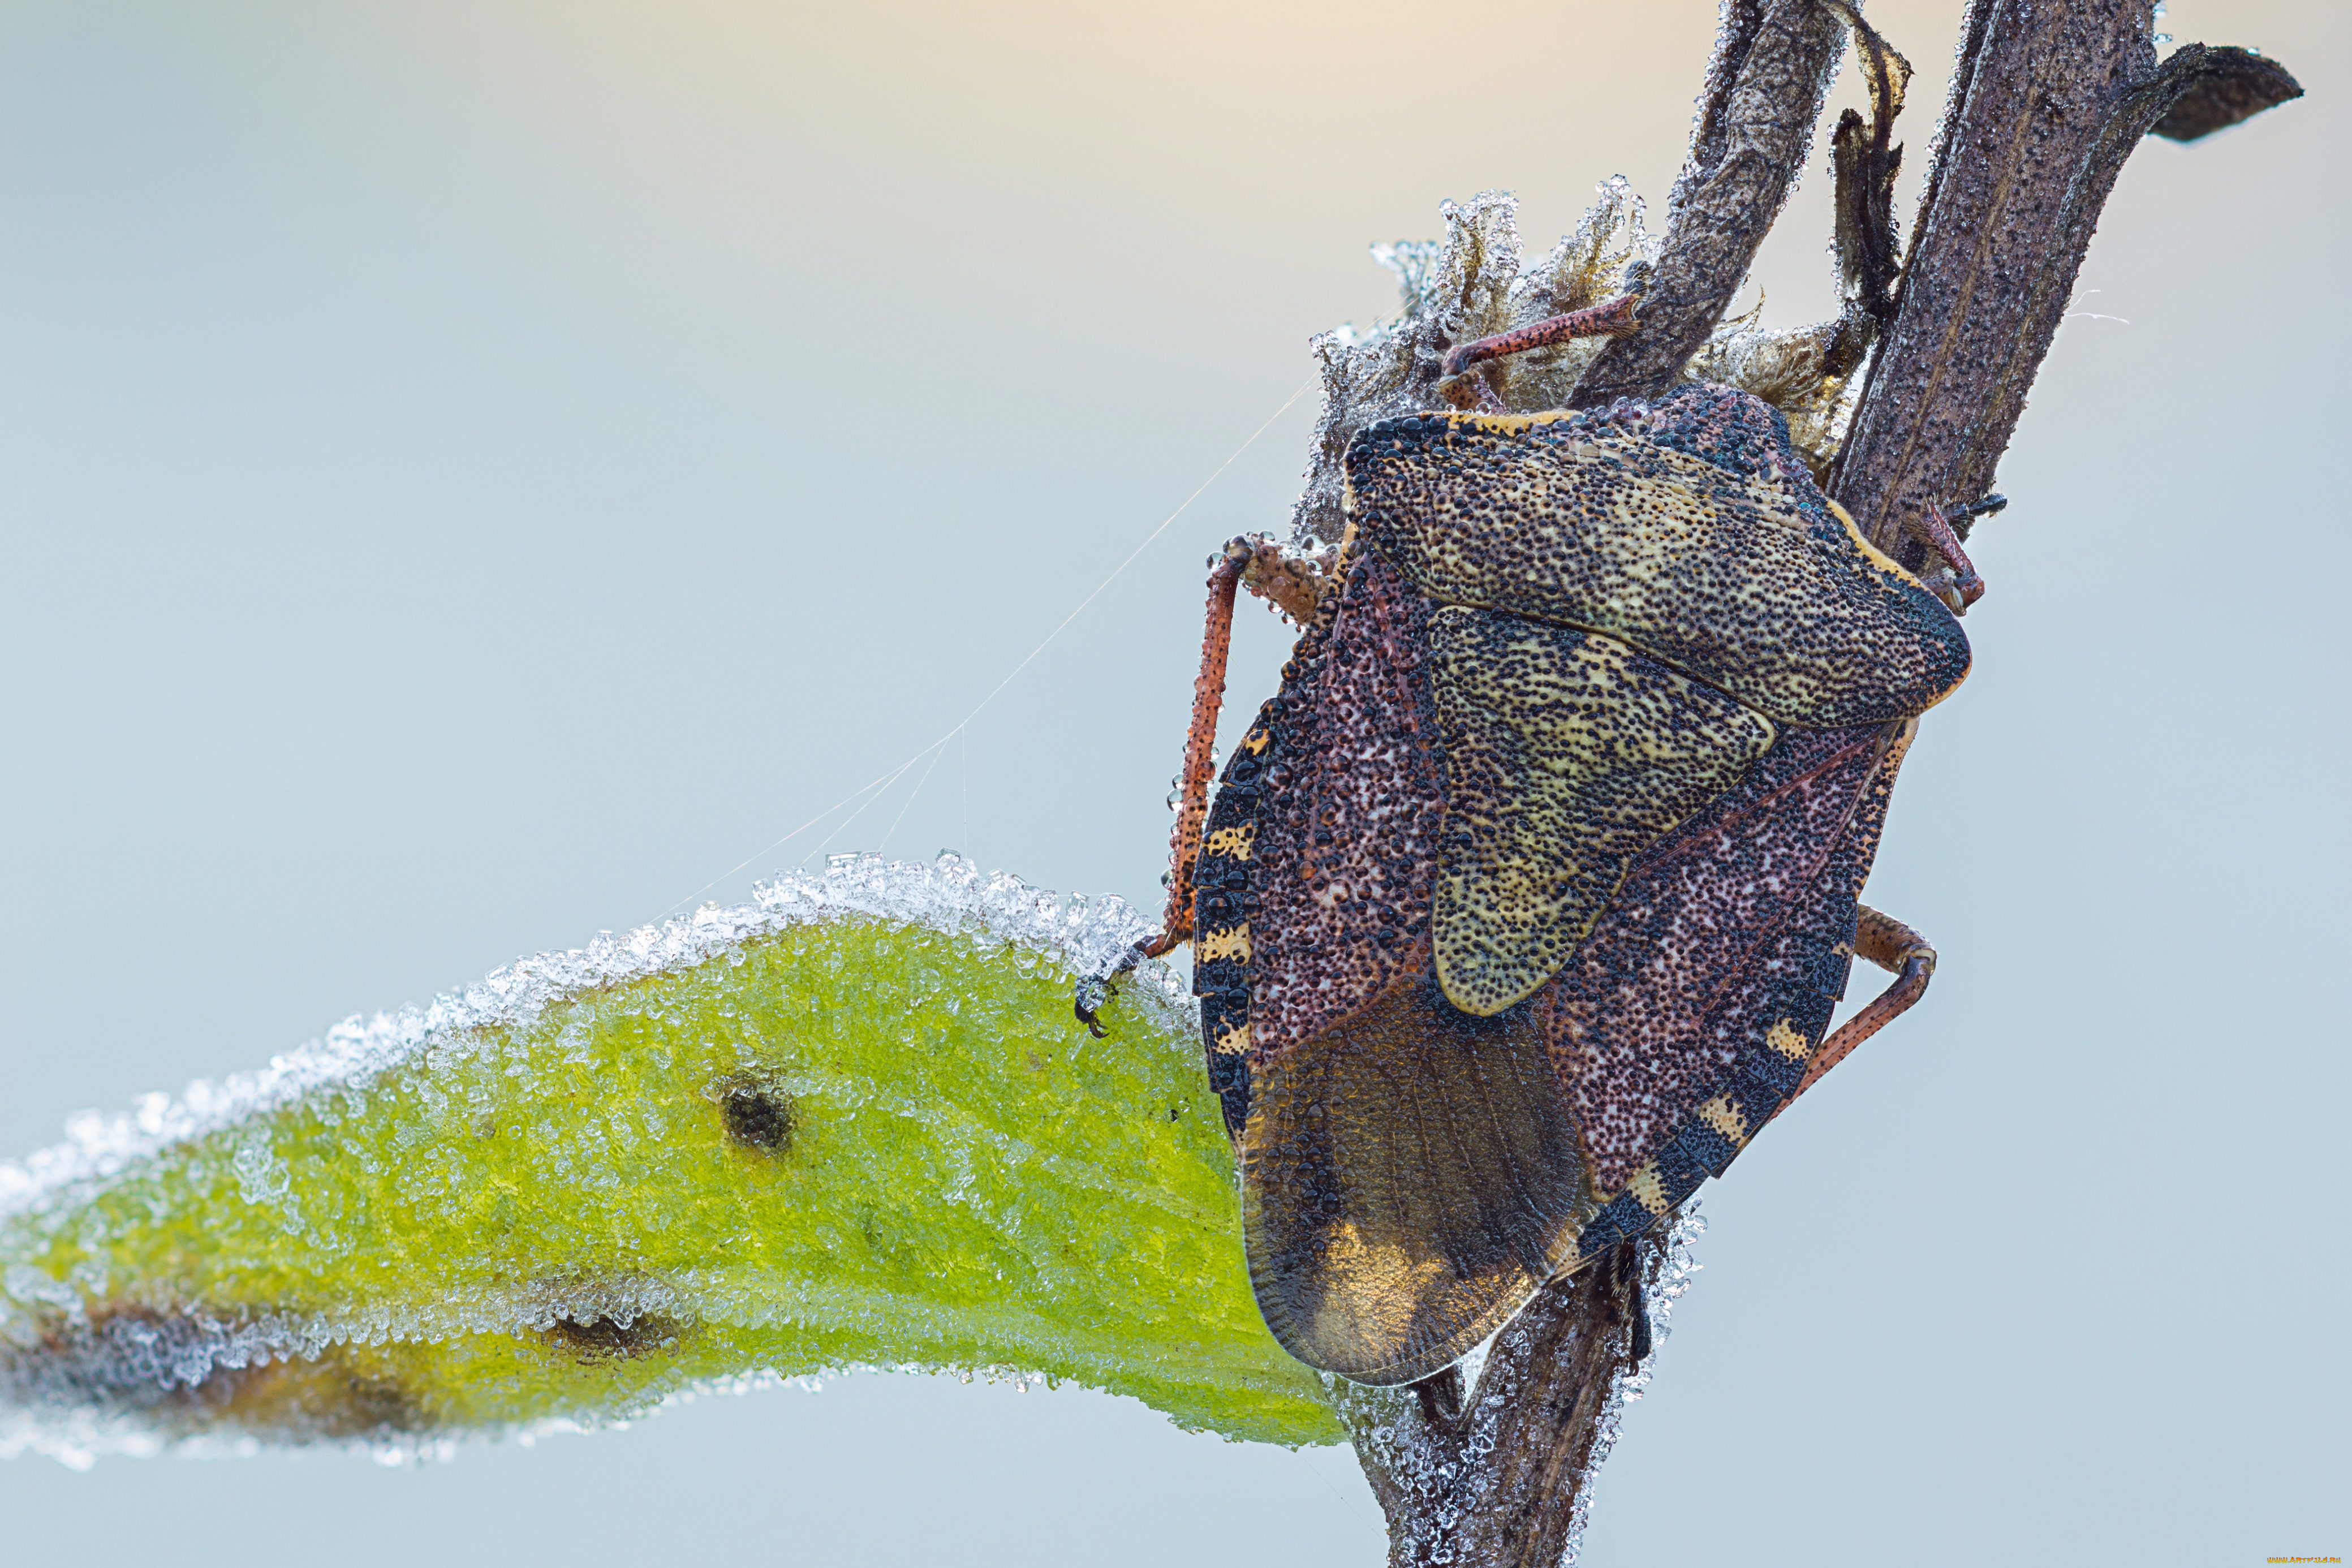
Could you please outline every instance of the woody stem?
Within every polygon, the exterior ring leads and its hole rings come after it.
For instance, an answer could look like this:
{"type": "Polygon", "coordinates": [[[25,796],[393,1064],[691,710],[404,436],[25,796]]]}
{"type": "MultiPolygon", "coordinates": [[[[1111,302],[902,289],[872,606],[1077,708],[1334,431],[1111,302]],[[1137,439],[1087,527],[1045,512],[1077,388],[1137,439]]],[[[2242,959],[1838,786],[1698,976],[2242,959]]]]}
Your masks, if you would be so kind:
{"type": "MultiPolygon", "coordinates": [[[[2042,0],[2032,6],[1971,0],[1935,175],[1925,197],[1893,324],[1878,347],[1830,489],[1879,546],[1916,563],[1926,550],[1906,524],[1938,500],[1984,493],[2053,332],[2099,212],[2126,154],[2163,109],[2149,94],[2157,68],[2149,0],[2042,0]]],[[[1601,1268],[1550,1283],[1495,1342],[1459,1432],[1442,1430],[1402,1391],[1356,1391],[1344,1402],[1360,1464],[1389,1519],[1391,1565],[1450,1563],[1466,1568],[1553,1568],[1571,1543],[1592,1473],[1607,1447],[1615,1385],[1629,1359],[1622,1310],[1601,1268]]],[[[1827,10],[1786,0],[1729,0],[1700,123],[1638,331],[1609,346],[1587,370],[1571,402],[1583,407],[1668,387],[1738,288],[1808,140],[1838,35],[1827,10]]],[[[1643,1242],[1643,1278],[1655,1279],[1665,1243],[1654,1235],[1643,1242]]],[[[1898,962],[1923,984],[1928,958],[1904,952],[1898,962]]],[[[1916,989],[1908,974],[1889,995],[1916,989]]]]}

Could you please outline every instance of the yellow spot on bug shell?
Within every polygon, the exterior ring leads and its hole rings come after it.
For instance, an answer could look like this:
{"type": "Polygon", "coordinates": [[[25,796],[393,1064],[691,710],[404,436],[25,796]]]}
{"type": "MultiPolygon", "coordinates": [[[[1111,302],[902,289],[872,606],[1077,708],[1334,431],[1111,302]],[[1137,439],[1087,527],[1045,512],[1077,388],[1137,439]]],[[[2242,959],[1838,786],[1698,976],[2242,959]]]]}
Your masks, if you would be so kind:
{"type": "Polygon", "coordinates": [[[1746,1116],[1741,1107],[1726,1095],[1719,1095],[1702,1103],[1698,1108],[1698,1114],[1717,1131],[1736,1145],[1744,1145],[1749,1135],[1746,1116]]]}
{"type": "Polygon", "coordinates": [[[1792,1027],[1789,1020],[1784,1018],[1777,1022],[1766,1037],[1766,1044],[1792,1061],[1803,1062],[1811,1055],[1811,1045],[1792,1027]]]}
{"type": "Polygon", "coordinates": [[[1270,732],[1262,725],[1252,730],[1241,742],[1241,750],[1255,755],[1262,754],[1270,743],[1270,732]]]}
{"type": "Polygon", "coordinates": [[[1629,1183],[1627,1188],[1645,1210],[1654,1216],[1664,1217],[1671,1207],[1664,1192],[1654,1161],[1643,1165],[1629,1183]]]}
{"type": "Polygon", "coordinates": [[[1196,961],[1206,962],[1231,956],[1246,963],[1251,957],[1249,931],[1245,922],[1230,927],[1205,931],[1199,937],[1196,949],[1196,961]]]}
{"type": "Polygon", "coordinates": [[[1448,415],[1448,435],[1456,434],[1466,426],[1475,433],[1507,437],[1520,435],[1538,426],[1573,416],[1576,412],[1568,408],[1527,415],[1500,415],[1469,412],[1456,412],[1448,415]]]}
{"type": "Polygon", "coordinates": [[[1239,826],[1220,829],[1208,835],[1204,846],[1204,853],[1243,860],[1249,859],[1253,851],[1255,823],[1246,823],[1239,826]]]}
{"type": "Polygon", "coordinates": [[[1216,1052],[1223,1055],[1236,1055],[1247,1051],[1251,1042],[1251,1026],[1245,1020],[1220,1035],[1213,1045],[1216,1052]]]}

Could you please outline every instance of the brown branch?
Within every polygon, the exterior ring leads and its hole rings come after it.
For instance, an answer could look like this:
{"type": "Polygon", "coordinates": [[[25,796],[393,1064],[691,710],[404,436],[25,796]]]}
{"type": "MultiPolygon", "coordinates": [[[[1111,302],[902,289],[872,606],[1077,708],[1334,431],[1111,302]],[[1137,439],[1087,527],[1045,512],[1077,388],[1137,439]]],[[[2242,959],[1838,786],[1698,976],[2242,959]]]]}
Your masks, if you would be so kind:
{"type": "Polygon", "coordinates": [[[1925,558],[1909,525],[1935,504],[1970,501],[1988,489],[2064,310],[2102,208],[2128,154],[2150,129],[2199,136],[2301,92],[2285,70],[2244,51],[2189,45],[2158,66],[2147,0],[1976,0],[1969,16],[1938,162],[1931,174],[1893,324],[1873,362],[1830,488],[1874,542],[1915,565],[1925,558]]]}
{"type": "MultiPolygon", "coordinates": [[[[2245,51],[2189,45],[2158,66],[2147,0],[1974,0],[1909,258],[1890,300],[1885,288],[1892,225],[1885,205],[1900,154],[1888,139],[1900,92],[1896,58],[1847,5],[1807,0],[1728,0],[1690,158],[1676,187],[1666,244],[1644,296],[1640,331],[1611,343],[1585,370],[1571,401],[1580,406],[1666,390],[1719,320],[1805,155],[1845,20],[1853,22],[1873,76],[1874,124],[1845,131],[1840,148],[1840,253],[1848,268],[1848,315],[1879,341],[1831,488],[1882,547],[1920,560],[1919,527],[1938,502],[1969,502],[1987,488],[2053,335],[2105,201],[2128,153],[2146,132],[2194,140],[2302,92],[2286,70],[2245,51]]],[[[1350,1390],[1341,1401],[1361,1464],[1390,1521],[1392,1565],[1451,1563],[1469,1568],[1549,1568],[1572,1550],[1641,1334],[1636,1302],[1657,1302],[1674,1245],[1654,1235],[1638,1244],[1631,1268],[1601,1264],[1550,1285],[1501,1333],[1466,1395],[1455,1373],[1416,1392],[1350,1390]]]]}
{"type": "Polygon", "coordinates": [[[1844,29],[1835,14],[1814,0],[1734,0],[1727,8],[1691,152],[1674,191],[1663,248],[1643,290],[1639,330],[1608,345],[1585,371],[1569,401],[1577,407],[1604,405],[1620,396],[1650,397],[1664,391],[1721,320],[1807,156],[1828,83],[1843,46],[1844,29]]]}
{"type": "Polygon", "coordinates": [[[1647,1349],[1647,1310],[1663,1307],[1678,1268],[1675,1241],[1654,1234],[1633,1245],[1625,1264],[1602,1263],[1548,1287],[1496,1337],[1474,1389],[1454,1414],[1444,1399],[1416,1399],[1405,1390],[1355,1390],[1342,1406],[1362,1466],[1390,1524],[1391,1568],[1445,1563],[1489,1568],[1553,1568],[1572,1548],[1584,1521],[1590,1483],[1612,1438],[1625,1378],[1636,1372],[1635,1351],[1647,1349]]]}

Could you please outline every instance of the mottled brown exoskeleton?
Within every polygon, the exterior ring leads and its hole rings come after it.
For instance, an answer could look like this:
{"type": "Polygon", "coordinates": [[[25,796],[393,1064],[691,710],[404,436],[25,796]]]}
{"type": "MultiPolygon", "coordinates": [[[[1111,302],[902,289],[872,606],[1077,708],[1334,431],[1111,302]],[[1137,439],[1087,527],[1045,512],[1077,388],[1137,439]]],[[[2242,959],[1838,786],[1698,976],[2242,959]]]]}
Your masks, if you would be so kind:
{"type": "Polygon", "coordinates": [[[1192,940],[1209,1071],[1240,1154],[1246,1249],[1256,1297],[1276,1338],[1307,1363],[1367,1384],[1417,1382],[1473,1349],[1550,1279],[1596,1261],[1668,1215],[1816,1077],[1925,990],[1935,954],[1914,931],[1858,904],[1897,768],[1921,713],[1962,682],[1970,651],[1947,600],[1870,545],[1816,487],[1775,411],[1742,393],[1693,384],[1650,405],[1518,416],[1453,410],[1378,422],[1347,450],[1347,535],[1326,579],[1288,588],[1305,626],[1281,685],[1228,762],[1212,811],[1205,792],[1234,589],[1267,552],[1238,540],[1215,565],[1165,930],[1145,952],[1192,940]],[[1893,988],[1823,1043],[1855,952],[1900,973],[1893,988]]]}

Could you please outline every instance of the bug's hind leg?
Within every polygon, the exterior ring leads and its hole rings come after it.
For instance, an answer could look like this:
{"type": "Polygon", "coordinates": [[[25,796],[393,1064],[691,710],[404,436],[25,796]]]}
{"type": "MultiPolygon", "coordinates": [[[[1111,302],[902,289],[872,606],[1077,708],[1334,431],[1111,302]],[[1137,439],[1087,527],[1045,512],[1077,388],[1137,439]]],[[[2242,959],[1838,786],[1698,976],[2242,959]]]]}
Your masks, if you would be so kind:
{"type": "Polygon", "coordinates": [[[1105,1033],[1095,1016],[1116,979],[1144,959],[1160,957],[1192,937],[1193,918],[1193,877],[1207,814],[1207,792],[1213,767],[1213,746],[1223,693],[1236,588],[1256,552],[1251,541],[1235,538],[1212,564],[1202,650],[1182,767],[1171,802],[1179,816],[1171,838],[1171,869],[1165,879],[1170,893],[1160,932],[1130,948],[1105,972],[1079,981],[1074,1001],[1076,1016],[1098,1038],[1105,1033]]]}
{"type": "Polygon", "coordinates": [[[1408,1385],[1417,1397],[1424,1422],[1433,1430],[1451,1436],[1460,1434],[1465,1424],[1469,1394],[1459,1363],[1448,1365],[1433,1374],[1408,1385]]]}
{"type": "Polygon", "coordinates": [[[1483,377],[1466,374],[1479,364],[1584,336],[1624,336],[1636,330],[1638,298],[1627,293],[1602,303],[1454,347],[1445,354],[1437,390],[1452,405],[1496,413],[1506,411],[1499,397],[1483,377]]]}
{"type": "Polygon", "coordinates": [[[1889,987],[1833,1033],[1813,1056],[1790,1103],[1847,1055],[1918,1001],[1927,989],[1937,963],[1936,952],[1917,931],[1865,905],[1860,907],[1854,947],[1855,953],[1898,976],[1889,987]]]}

